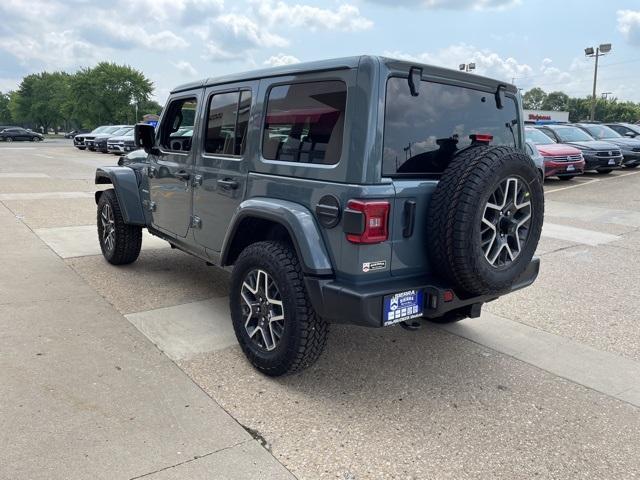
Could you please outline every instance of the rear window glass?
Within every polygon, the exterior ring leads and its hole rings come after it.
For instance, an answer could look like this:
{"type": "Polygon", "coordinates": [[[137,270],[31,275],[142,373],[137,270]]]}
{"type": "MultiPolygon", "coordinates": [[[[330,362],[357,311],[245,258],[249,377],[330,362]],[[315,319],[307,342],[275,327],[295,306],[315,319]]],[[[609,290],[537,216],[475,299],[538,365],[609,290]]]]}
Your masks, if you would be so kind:
{"type": "Polygon", "coordinates": [[[341,154],[346,104],[346,85],[340,81],[328,81],[275,86],[269,93],[265,123],[263,134],[262,150],[264,158],[271,160],[320,164],[335,164],[339,162],[341,154]]]}
{"type": "Polygon", "coordinates": [[[431,174],[442,173],[457,151],[471,145],[470,134],[488,134],[493,136],[492,145],[519,146],[519,127],[516,103],[512,97],[504,96],[503,109],[497,109],[494,94],[457,86],[422,81],[418,97],[411,96],[407,78],[390,78],[387,83],[384,135],[383,174],[388,175],[416,173],[431,174]]]}

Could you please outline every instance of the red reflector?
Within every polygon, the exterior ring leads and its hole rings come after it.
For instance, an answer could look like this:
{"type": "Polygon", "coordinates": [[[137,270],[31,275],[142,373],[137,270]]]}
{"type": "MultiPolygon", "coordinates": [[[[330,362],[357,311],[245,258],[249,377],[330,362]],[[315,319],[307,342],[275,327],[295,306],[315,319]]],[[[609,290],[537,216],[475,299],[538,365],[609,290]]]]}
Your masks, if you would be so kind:
{"type": "Polygon", "coordinates": [[[443,294],[443,298],[444,302],[450,302],[454,300],[454,292],[451,290],[445,290],[443,294]]]}
{"type": "Polygon", "coordinates": [[[360,212],[364,215],[364,231],[360,234],[347,234],[347,238],[350,242],[357,243],[365,243],[369,244],[382,242],[388,240],[388,220],[390,205],[388,201],[371,201],[349,200],[346,208],[360,212]]]}
{"type": "Polygon", "coordinates": [[[490,143],[493,139],[493,135],[487,134],[472,134],[471,136],[470,134],[470,139],[475,142],[484,143],[490,143]]]}

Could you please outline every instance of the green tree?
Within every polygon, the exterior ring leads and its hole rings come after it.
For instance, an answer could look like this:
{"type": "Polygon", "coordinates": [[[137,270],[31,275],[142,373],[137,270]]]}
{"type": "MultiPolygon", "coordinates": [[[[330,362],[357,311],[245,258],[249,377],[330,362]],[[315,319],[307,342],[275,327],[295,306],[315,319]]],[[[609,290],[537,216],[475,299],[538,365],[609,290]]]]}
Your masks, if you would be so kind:
{"type": "Polygon", "coordinates": [[[568,107],[569,97],[568,95],[559,91],[555,91],[548,94],[545,99],[542,105],[542,110],[562,111],[566,111],[568,107]]]}
{"type": "Polygon", "coordinates": [[[544,103],[548,95],[540,88],[536,87],[528,91],[523,95],[523,108],[528,109],[538,110],[542,109],[544,103]]]}
{"type": "Polygon", "coordinates": [[[103,62],[92,68],[85,68],[76,73],[71,83],[71,92],[74,100],[74,104],[71,114],[85,124],[91,126],[109,123],[133,123],[135,119],[135,105],[138,104],[138,111],[141,116],[140,105],[148,101],[154,85],[139,71],[129,66],[122,66],[107,62],[103,62]]]}
{"type": "Polygon", "coordinates": [[[70,99],[69,74],[62,72],[43,72],[26,76],[11,99],[11,112],[14,119],[30,126],[40,128],[46,132],[52,127],[57,133],[58,127],[65,121],[65,113],[64,106],[70,99]]]}
{"type": "Polygon", "coordinates": [[[10,101],[10,94],[0,92],[0,124],[7,125],[12,123],[12,119],[11,112],[9,107],[10,101]]]}

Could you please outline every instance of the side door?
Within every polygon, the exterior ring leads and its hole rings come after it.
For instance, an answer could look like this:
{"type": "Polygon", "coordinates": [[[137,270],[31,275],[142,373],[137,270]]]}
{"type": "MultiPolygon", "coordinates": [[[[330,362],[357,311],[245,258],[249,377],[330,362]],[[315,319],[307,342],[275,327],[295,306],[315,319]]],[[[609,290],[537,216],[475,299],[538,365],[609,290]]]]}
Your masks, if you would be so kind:
{"type": "Polygon", "coordinates": [[[153,228],[181,237],[186,237],[191,223],[192,193],[192,186],[195,154],[194,147],[196,140],[198,108],[202,91],[196,91],[171,97],[156,134],[158,150],[157,154],[149,156],[148,176],[150,208],[153,228]]]}
{"type": "Polygon", "coordinates": [[[193,215],[198,228],[194,230],[194,236],[197,243],[215,252],[221,251],[223,241],[230,221],[237,207],[244,197],[248,168],[248,161],[255,151],[255,142],[248,142],[250,120],[257,91],[258,81],[239,84],[209,87],[205,93],[200,130],[202,137],[200,153],[196,163],[196,175],[194,183],[194,194],[193,215]]]}

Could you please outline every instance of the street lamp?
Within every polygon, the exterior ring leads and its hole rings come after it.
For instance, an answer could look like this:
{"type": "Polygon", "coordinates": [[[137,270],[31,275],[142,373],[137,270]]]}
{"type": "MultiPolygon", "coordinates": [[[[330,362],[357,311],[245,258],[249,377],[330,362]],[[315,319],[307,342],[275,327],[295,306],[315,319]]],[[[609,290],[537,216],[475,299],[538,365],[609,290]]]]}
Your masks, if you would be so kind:
{"type": "Polygon", "coordinates": [[[614,93],[612,92],[602,92],[601,94],[601,98],[605,99],[603,100],[608,100],[609,95],[611,95],[614,93]]]}
{"type": "Polygon", "coordinates": [[[595,63],[594,76],[593,87],[592,102],[590,118],[592,122],[595,120],[596,96],[597,73],[598,71],[598,61],[599,57],[604,55],[610,52],[612,47],[610,43],[602,44],[595,48],[591,47],[585,48],[585,55],[588,57],[595,57],[595,63]]]}
{"type": "Polygon", "coordinates": [[[470,72],[476,69],[476,64],[474,63],[470,63],[468,64],[460,64],[459,66],[459,70],[461,71],[470,72]]]}

